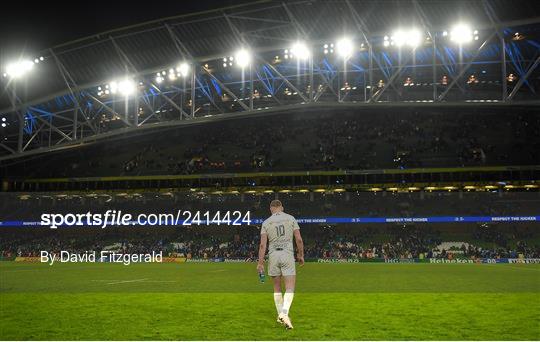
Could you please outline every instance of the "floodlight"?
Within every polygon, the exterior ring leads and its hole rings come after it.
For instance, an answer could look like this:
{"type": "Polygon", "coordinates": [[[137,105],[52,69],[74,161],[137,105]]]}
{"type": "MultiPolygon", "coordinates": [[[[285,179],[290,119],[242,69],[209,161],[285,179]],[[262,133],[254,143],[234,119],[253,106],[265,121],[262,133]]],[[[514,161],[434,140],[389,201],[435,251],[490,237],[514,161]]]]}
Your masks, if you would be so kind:
{"type": "Polygon", "coordinates": [[[136,89],[135,83],[132,81],[128,79],[123,79],[125,80],[118,81],[114,81],[109,84],[111,93],[114,94],[118,92],[123,95],[128,96],[134,93],[136,89]]]}
{"type": "Polygon", "coordinates": [[[3,122],[1,125],[4,129],[7,125],[7,124],[3,122]]]}
{"type": "Polygon", "coordinates": [[[184,77],[186,77],[188,75],[189,71],[189,65],[187,63],[183,62],[178,66],[176,70],[184,77]]]}
{"type": "Polygon", "coordinates": [[[126,79],[119,82],[118,83],[118,89],[120,93],[127,96],[135,92],[136,88],[135,84],[133,81],[126,79]]]}
{"type": "Polygon", "coordinates": [[[118,83],[116,81],[113,81],[105,88],[109,88],[112,94],[115,94],[117,92],[118,88],[118,83]]]}
{"type": "Polygon", "coordinates": [[[457,25],[453,27],[450,33],[450,38],[451,40],[460,44],[469,42],[473,40],[473,32],[469,26],[465,24],[457,24],[457,25]]]}
{"type": "Polygon", "coordinates": [[[396,46],[401,47],[405,45],[415,48],[420,44],[421,38],[421,34],[418,30],[414,29],[408,30],[399,30],[395,32],[392,37],[392,41],[396,46]]]}
{"type": "Polygon", "coordinates": [[[6,74],[13,78],[17,78],[22,76],[32,70],[34,64],[32,61],[28,60],[20,60],[22,61],[15,62],[7,65],[6,70],[6,74]]]}
{"type": "Polygon", "coordinates": [[[6,120],[5,116],[4,118],[3,116],[2,121],[5,122],[6,120]]]}
{"type": "MultiPolygon", "coordinates": [[[[250,64],[251,60],[251,56],[249,52],[247,50],[243,49],[241,49],[235,54],[236,64],[242,68],[246,67],[250,64]]],[[[232,57],[229,59],[232,60],[232,57]]]]}
{"type": "Polygon", "coordinates": [[[291,49],[291,52],[296,58],[304,60],[310,57],[310,52],[306,44],[302,42],[296,42],[291,49]]]}
{"type": "Polygon", "coordinates": [[[352,55],[353,51],[353,43],[350,39],[346,38],[343,38],[336,43],[337,53],[341,56],[346,59],[350,57],[352,55]]]}

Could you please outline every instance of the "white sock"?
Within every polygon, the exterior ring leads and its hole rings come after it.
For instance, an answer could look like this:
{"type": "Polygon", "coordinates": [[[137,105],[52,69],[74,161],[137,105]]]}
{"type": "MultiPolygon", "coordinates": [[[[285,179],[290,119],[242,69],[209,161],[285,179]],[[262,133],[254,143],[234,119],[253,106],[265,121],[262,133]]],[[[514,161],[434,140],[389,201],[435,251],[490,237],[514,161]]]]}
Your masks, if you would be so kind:
{"type": "Polygon", "coordinates": [[[283,307],[284,299],[283,301],[283,296],[281,292],[277,292],[279,293],[274,293],[274,300],[276,308],[278,315],[281,313],[283,307]]]}
{"type": "Polygon", "coordinates": [[[288,315],[290,307],[291,307],[294,296],[294,292],[292,292],[286,291],[284,295],[282,311],[283,314],[288,315]]]}

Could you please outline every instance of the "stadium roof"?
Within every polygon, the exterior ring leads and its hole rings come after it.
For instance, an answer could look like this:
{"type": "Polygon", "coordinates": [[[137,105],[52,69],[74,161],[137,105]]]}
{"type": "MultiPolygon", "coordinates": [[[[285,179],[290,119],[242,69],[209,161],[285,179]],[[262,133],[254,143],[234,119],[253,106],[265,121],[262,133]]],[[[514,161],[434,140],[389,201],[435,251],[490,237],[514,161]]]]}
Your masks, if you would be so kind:
{"type": "MultiPolygon", "coordinates": [[[[28,78],[16,84],[19,102],[36,101],[67,92],[69,83],[73,88],[90,86],[105,82],[128,71],[132,73],[148,73],[186,58],[202,61],[222,58],[243,44],[247,44],[253,49],[265,49],[280,48],[299,38],[312,41],[323,41],[344,33],[359,35],[348,4],[344,1],[320,1],[313,0],[284,2],[270,1],[260,1],[202,12],[165,18],[97,34],[53,47],[26,57],[31,60],[43,56],[44,60],[28,78]],[[65,74],[71,79],[66,82],[65,74]]],[[[444,29],[461,19],[473,24],[477,28],[497,26],[487,14],[487,2],[463,0],[361,1],[350,2],[362,19],[365,29],[370,36],[383,35],[397,27],[419,22],[423,17],[427,26],[436,29],[444,29]]],[[[499,23],[511,23],[516,26],[540,22],[540,1],[518,1],[492,0],[488,3],[499,23]]],[[[8,94],[8,78],[2,78],[2,92],[0,96],[0,109],[7,110],[13,105],[8,94]]]]}

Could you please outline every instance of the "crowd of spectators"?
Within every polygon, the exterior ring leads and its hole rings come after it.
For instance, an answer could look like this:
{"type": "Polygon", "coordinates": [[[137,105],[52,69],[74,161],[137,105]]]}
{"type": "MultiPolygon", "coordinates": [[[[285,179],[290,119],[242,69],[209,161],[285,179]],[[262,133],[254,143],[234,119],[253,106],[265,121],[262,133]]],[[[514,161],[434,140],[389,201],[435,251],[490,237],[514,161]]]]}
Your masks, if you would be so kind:
{"type": "Polygon", "coordinates": [[[29,162],[9,164],[2,172],[7,175],[20,175],[46,177],[186,174],[205,172],[302,170],[364,169],[488,165],[528,165],[540,158],[540,116],[535,112],[506,113],[495,110],[490,112],[469,110],[465,113],[453,109],[437,110],[404,109],[397,112],[375,110],[371,112],[340,111],[288,113],[264,117],[230,120],[169,130],[121,139],[33,159],[29,162]]]}
{"type": "MultiPolygon", "coordinates": [[[[452,227],[434,228],[428,226],[386,225],[359,228],[345,225],[324,225],[314,227],[304,226],[302,230],[305,247],[305,257],[312,259],[374,259],[449,258],[540,258],[539,234],[532,229],[517,229],[512,225],[497,226],[469,225],[464,232],[452,236],[463,242],[460,248],[439,249],[444,237],[451,233],[452,227]],[[496,233],[480,236],[478,232],[487,229],[496,233]],[[497,236],[498,241],[504,240],[503,245],[493,240],[492,236],[497,236]]],[[[109,231],[97,231],[93,228],[70,228],[63,230],[51,230],[46,228],[27,230],[5,230],[0,241],[1,256],[39,256],[40,251],[58,252],[62,250],[78,253],[90,251],[112,250],[124,253],[148,253],[152,251],[163,251],[165,256],[177,256],[196,259],[229,258],[254,260],[257,256],[259,237],[259,230],[255,227],[227,228],[205,227],[207,228],[165,228],[150,230],[142,228],[113,228],[109,231]]]]}

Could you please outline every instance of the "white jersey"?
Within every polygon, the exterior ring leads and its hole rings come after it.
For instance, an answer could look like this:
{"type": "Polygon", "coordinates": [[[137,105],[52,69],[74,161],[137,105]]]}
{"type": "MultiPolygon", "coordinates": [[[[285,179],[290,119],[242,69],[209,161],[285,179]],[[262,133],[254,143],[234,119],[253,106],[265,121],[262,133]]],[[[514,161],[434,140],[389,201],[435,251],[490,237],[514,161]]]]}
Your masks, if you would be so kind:
{"type": "Polygon", "coordinates": [[[277,212],[263,222],[261,230],[261,234],[266,233],[268,237],[269,254],[277,250],[280,250],[288,252],[292,255],[294,255],[293,239],[294,237],[294,230],[300,229],[296,219],[292,216],[283,212],[277,212]]]}

